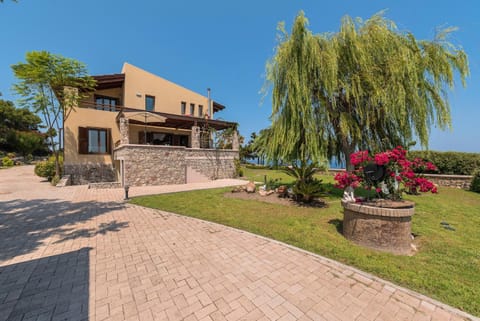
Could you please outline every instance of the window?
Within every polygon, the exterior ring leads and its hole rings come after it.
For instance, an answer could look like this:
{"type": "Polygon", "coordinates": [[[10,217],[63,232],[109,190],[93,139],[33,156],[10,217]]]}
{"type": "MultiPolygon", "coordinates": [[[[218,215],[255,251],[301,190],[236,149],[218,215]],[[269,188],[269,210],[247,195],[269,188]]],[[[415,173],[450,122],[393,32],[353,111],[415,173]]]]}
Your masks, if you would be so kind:
{"type": "Polygon", "coordinates": [[[90,128],[79,127],[79,154],[105,154],[110,152],[110,129],[90,128]]]}
{"type": "Polygon", "coordinates": [[[191,103],[190,106],[190,115],[193,116],[194,116],[195,108],[195,104],[191,103]]]}
{"type": "Polygon", "coordinates": [[[146,111],[154,111],[155,107],[155,97],[153,96],[146,95],[145,98],[145,107],[146,111]]]}
{"type": "Polygon", "coordinates": [[[118,99],[116,98],[109,97],[105,96],[101,96],[95,95],[94,100],[95,98],[95,108],[98,110],[112,111],[116,111],[116,107],[118,104],[118,99]]]}
{"type": "Polygon", "coordinates": [[[186,114],[186,102],[181,102],[181,114],[184,115],[186,114]]]}
{"type": "Polygon", "coordinates": [[[203,117],[203,105],[199,105],[198,108],[198,117],[203,117]]]}

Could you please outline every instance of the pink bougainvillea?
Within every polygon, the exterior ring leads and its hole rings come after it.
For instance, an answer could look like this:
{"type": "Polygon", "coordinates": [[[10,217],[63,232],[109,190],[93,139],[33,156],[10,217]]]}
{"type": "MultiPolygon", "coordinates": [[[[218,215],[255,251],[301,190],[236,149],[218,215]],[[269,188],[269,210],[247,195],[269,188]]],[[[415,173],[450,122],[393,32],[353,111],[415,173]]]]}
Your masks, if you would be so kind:
{"type": "Polygon", "coordinates": [[[339,173],[335,176],[336,184],[335,186],[343,189],[349,186],[356,188],[362,185],[369,190],[373,189],[383,197],[396,200],[400,199],[403,191],[414,194],[421,192],[428,192],[437,193],[437,187],[431,182],[417,172],[432,172],[437,171],[437,167],[430,162],[426,162],[422,159],[418,158],[411,160],[406,159],[407,151],[401,146],[397,146],[396,148],[370,156],[368,151],[360,151],[350,155],[350,159],[355,168],[352,172],[345,172],[339,173]],[[375,182],[375,187],[366,178],[363,169],[365,166],[372,163],[385,168],[385,176],[381,182],[375,182]]]}
{"type": "Polygon", "coordinates": [[[342,173],[337,173],[334,178],[336,182],[335,187],[342,189],[344,189],[349,186],[355,188],[359,187],[361,180],[362,179],[355,174],[356,173],[350,172],[340,172],[342,173]]]}

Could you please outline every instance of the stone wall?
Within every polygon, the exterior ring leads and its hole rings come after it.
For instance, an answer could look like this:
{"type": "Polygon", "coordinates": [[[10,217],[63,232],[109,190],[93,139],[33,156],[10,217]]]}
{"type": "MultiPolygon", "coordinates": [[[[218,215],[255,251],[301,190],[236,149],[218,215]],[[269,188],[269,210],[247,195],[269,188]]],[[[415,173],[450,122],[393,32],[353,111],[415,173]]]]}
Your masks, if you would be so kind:
{"type": "Polygon", "coordinates": [[[134,186],[157,185],[180,184],[186,183],[186,171],[185,148],[181,147],[146,145],[122,145],[114,151],[114,159],[124,161],[124,179],[126,185],[134,186]]]}
{"type": "Polygon", "coordinates": [[[234,159],[239,157],[238,151],[234,150],[197,149],[186,149],[186,166],[192,168],[198,172],[212,180],[216,179],[231,178],[235,177],[235,170],[234,159]]]}
{"type": "Polygon", "coordinates": [[[440,186],[444,186],[458,188],[469,189],[472,181],[473,180],[473,176],[465,175],[445,175],[429,174],[425,174],[424,176],[431,181],[436,184],[440,186]]]}
{"type": "MultiPolygon", "coordinates": [[[[458,188],[469,189],[474,176],[466,175],[451,175],[429,174],[422,174],[426,178],[439,186],[442,186],[458,188]]],[[[340,172],[346,171],[343,169],[330,169],[326,172],[322,172],[322,174],[331,175],[333,176],[340,172]]]]}
{"type": "Polygon", "coordinates": [[[64,165],[64,175],[70,175],[72,185],[81,185],[90,183],[103,182],[112,182],[117,181],[116,172],[114,168],[111,164],[91,163],[87,163],[85,164],[68,164],[64,165]]]}
{"type": "Polygon", "coordinates": [[[125,184],[132,186],[154,185],[183,184],[187,182],[187,167],[191,168],[209,179],[234,178],[235,174],[234,158],[238,157],[238,151],[226,150],[204,149],[193,149],[177,146],[134,145],[122,145],[114,151],[114,159],[124,161],[124,172],[125,184]]]}

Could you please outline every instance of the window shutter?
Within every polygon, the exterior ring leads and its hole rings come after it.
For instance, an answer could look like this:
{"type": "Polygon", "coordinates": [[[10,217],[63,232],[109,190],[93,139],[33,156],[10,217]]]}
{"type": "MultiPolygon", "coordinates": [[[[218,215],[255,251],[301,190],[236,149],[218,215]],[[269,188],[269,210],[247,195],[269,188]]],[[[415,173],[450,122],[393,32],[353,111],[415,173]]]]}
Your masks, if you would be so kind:
{"type": "Polygon", "coordinates": [[[83,127],[79,127],[79,132],[78,136],[79,148],[78,153],[81,154],[88,154],[88,128],[83,127]]]}
{"type": "Polygon", "coordinates": [[[111,153],[112,147],[111,149],[112,144],[112,140],[111,129],[107,129],[106,142],[107,146],[106,147],[106,151],[107,153],[111,153]]]}

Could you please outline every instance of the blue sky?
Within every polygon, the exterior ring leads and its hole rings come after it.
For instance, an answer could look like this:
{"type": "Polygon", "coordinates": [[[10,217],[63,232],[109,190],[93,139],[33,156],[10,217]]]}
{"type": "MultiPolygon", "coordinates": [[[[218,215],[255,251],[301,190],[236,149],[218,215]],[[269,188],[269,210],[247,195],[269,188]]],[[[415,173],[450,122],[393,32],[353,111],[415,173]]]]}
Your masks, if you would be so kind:
{"type": "Polygon", "coordinates": [[[460,29],[449,39],[456,45],[462,46],[469,56],[471,76],[467,80],[466,89],[459,82],[450,96],[454,131],[441,132],[432,127],[430,149],[480,152],[480,17],[480,2],[476,0],[447,1],[443,0],[343,0],[335,1],[301,0],[185,1],[139,0],[135,1],[113,0],[21,0],[17,3],[6,0],[0,7],[0,38],[3,46],[0,52],[0,90],[4,99],[17,100],[10,88],[15,81],[10,65],[24,60],[25,52],[33,50],[45,50],[85,62],[91,74],[119,73],[124,61],[128,62],[205,95],[207,86],[212,88],[212,97],[228,107],[216,117],[239,122],[242,135],[249,137],[250,133],[268,127],[271,103],[267,98],[262,105],[260,91],[264,82],[265,63],[274,53],[277,23],[285,20],[288,31],[298,10],[304,10],[310,21],[310,28],[314,33],[333,32],[338,30],[341,18],[346,15],[365,19],[386,8],[386,17],[394,21],[401,30],[412,32],[419,39],[432,39],[438,26],[456,26],[460,29]]]}

